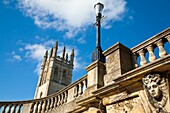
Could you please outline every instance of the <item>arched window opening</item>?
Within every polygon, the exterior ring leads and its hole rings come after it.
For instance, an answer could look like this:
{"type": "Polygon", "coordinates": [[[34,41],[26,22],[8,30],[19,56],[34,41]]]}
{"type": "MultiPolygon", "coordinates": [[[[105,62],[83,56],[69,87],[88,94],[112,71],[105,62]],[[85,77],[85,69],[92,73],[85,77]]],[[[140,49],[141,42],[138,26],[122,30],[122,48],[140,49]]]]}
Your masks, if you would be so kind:
{"type": "Polygon", "coordinates": [[[43,93],[41,91],[40,96],[41,99],[43,94],[43,93]]]}
{"type": "Polygon", "coordinates": [[[58,67],[56,67],[54,71],[54,79],[55,81],[59,81],[59,77],[58,74],[59,76],[58,71],[58,67]]]}
{"type": "Polygon", "coordinates": [[[63,73],[63,77],[66,77],[66,70],[64,70],[63,73]]]}
{"type": "Polygon", "coordinates": [[[66,84],[66,79],[67,71],[65,70],[63,70],[62,83],[65,84],[66,84]]]}

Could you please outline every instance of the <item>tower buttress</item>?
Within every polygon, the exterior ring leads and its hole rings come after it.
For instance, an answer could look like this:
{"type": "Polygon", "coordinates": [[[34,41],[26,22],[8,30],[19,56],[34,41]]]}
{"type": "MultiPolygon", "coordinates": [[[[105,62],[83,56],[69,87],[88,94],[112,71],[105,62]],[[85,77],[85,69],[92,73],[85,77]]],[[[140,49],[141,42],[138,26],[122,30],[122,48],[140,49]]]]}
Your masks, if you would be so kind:
{"type": "Polygon", "coordinates": [[[74,49],[72,49],[72,54],[71,52],[70,59],[71,63],[75,62],[74,61],[74,49]]]}
{"type": "Polygon", "coordinates": [[[64,47],[63,49],[62,56],[57,56],[58,44],[58,42],[57,41],[55,45],[52,49],[51,47],[49,58],[48,57],[48,51],[45,53],[43,63],[42,61],[41,71],[38,82],[35,94],[35,99],[41,98],[47,96],[56,92],[70,84],[72,79],[72,74],[74,58],[74,50],[72,50],[72,52],[70,56],[70,62],[68,59],[68,52],[67,54],[66,52],[66,48],[64,47]],[[66,55],[64,54],[66,53],[66,55]]]}

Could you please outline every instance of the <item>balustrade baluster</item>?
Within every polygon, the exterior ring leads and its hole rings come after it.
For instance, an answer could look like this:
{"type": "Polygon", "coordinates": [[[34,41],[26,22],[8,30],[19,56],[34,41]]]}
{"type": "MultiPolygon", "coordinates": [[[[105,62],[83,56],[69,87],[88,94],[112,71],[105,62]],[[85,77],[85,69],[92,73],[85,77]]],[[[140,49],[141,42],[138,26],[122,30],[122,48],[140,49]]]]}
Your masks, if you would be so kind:
{"type": "Polygon", "coordinates": [[[65,93],[64,92],[62,93],[63,99],[62,104],[64,104],[65,100],[65,93]]]}
{"type": "Polygon", "coordinates": [[[151,45],[147,47],[147,49],[149,53],[149,60],[150,62],[154,62],[156,60],[156,56],[154,54],[154,47],[151,45]]]}
{"type": "Polygon", "coordinates": [[[11,103],[8,107],[8,109],[7,113],[10,113],[11,111],[12,104],[11,103]]]}
{"type": "Polygon", "coordinates": [[[74,88],[74,97],[77,97],[78,95],[78,88],[77,84],[74,88]]]}
{"type": "Polygon", "coordinates": [[[165,56],[167,54],[164,48],[164,44],[162,39],[161,39],[155,43],[157,44],[157,45],[159,49],[159,55],[161,58],[165,56]]]}
{"type": "Polygon", "coordinates": [[[38,109],[38,113],[41,113],[42,109],[42,107],[43,101],[40,101],[39,104],[38,109]]]}
{"type": "Polygon", "coordinates": [[[54,104],[54,108],[58,107],[57,106],[57,95],[55,98],[54,104]]]}
{"type": "Polygon", "coordinates": [[[47,102],[47,107],[46,111],[49,111],[50,109],[50,99],[48,99],[47,102]]]}
{"type": "Polygon", "coordinates": [[[145,56],[145,50],[144,49],[140,49],[142,50],[138,50],[140,51],[138,52],[141,59],[140,58],[140,62],[141,66],[146,65],[144,64],[148,64],[147,63],[145,56]]]}
{"type": "Polygon", "coordinates": [[[133,55],[134,65],[135,63],[135,68],[139,67],[138,63],[137,62],[138,55],[139,54],[135,53],[133,55]]]}
{"type": "Polygon", "coordinates": [[[60,99],[61,101],[60,96],[61,95],[58,95],[58,99],[57,106],[61,105],[60,104],[60,99]]]}
{"type": "Polygon", "coordinates": [[[55,97],[53,97],[53,101],[52,108],[53,110],[55,106],[54,107],[55,103],[55,97]]]}
{"type": "Polygon", "coordinates": [[[33,103],[31,104],[30,113],[33,113],[34,111],[34,107],[35,103],[33,103]]]}
{"type": "Polygon", "coordinates": [[[86,80],[84,80],[83,83],[83,93],[84,93],[87,87],[86,84],[86,80]]]}
{"type": "Polygon", "coordinates": [[[64,97],[64,103],[68,102],[67,101],[67,93],[68,95],[67,91],[65,92],[64,93],[65,97],[64,95],[65,99],[64,97]]]}
{"type": "Polygon", "coordinates": [[[81,82],[78,84],[79,88],[78,95],[80,96],[81,95],[83,91],[82,90],[82,83],[81,82]]]}
{"type": "Polygon", "coordinates": [[[60,105],[64,104],[63,103],[63,94],[60,94],[61,96],[60,100],[61,98],[60,102],[60,105]]]}
{"type": "Polygon", "coordinates": [[[6,113],[5,110],[6,112],[7,105],[4,105],[4,109],[3,109],[2,113],[6,113]]]}
{"type": "Polygon", "coordinates": [[[48,111],[48,107],[49,103],[47,99],[46,101],[46,105],[45,109],[46,113],[48,111]]]}
{"type": "Polygon", "coordinates": [[[12,113],[15,113],[16,111],[16,109],[17,105],[15,104],[14,103],[12,113]]]}
{"type": "Polygon", "coordinates": [[[42,108],[42,112],[45,112],[46,110],[46,103],[47,103],[45,99],[43,102],[42,108]]]}
{"type": "Polygon", "coordinates": [[[38,112],[38,108],[39,102],[36,102],[35,106],[34,104],[34,112],[32,113],[37,113],[38,112]]]}
{"type": "Polygon", "coordinates": [[[51,111],[54,107],[54,98],[51,98],[51,102],[50,107],[51,111]]]}
{"type": "Polygon", "coordinates": [[[164,38],[166,38],[169,43],[170,43],[170,35],[168,35],[164,38]]]}
{"type": "Polygon", "coordinates": [[[16,112],[16,113],[20,113],[21,111],[22,104],[19,104],[18,107],[17,111],[16,112]]]}

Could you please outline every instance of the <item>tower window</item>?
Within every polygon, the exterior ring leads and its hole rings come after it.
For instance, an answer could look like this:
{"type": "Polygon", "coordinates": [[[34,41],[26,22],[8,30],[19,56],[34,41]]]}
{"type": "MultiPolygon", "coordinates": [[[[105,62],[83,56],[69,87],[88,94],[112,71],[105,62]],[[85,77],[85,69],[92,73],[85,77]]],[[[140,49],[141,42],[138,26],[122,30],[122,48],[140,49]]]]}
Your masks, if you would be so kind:
{"type": "Polygon", "coordinates": [[[56,67],[54,71],[54,77],[53,77],[55,81],[59,81],[58,71],[58,67],[56,67]]]}
{"type": "Polygon", "coordinates": [[[66,77],[67,71],[65,70],[63,70],[62,83],[65,84],[66,84],[66,77]]]}
{"type": "Polygon", "coordinates": [[[63,73],[63,77],[66,77],[66,70],[64,70],[63,73]]]}

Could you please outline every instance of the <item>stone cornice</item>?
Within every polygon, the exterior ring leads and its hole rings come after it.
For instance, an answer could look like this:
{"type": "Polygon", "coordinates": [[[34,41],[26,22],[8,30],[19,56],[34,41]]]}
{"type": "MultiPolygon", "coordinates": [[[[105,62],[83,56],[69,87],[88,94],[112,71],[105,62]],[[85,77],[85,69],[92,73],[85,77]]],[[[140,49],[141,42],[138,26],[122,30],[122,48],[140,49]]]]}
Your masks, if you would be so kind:
{"type": "Polygon", "coordinates": [[[76,103],[81,106],[85,106],[83,105],[87,106],[89,103],[94,102],[99,102],[100,100],[100,99],[93,95],[82,99],[80,99],[76,100],[76,103]]]}
{"type": "Polygon", "coordinates": [[[123,49],[127,48],[127,47],[123,45],[119,42],[118,42],[103,52],[104,56],[107,56],[112,53],[118,49],[123,49]]]}
{"type": "Polygon", "coordinates": [[[96,67],[101,66],[99,65],[104,65],[104,63],[98,60],[89,65],[86,69],[86,71],[89,71],[96,67]]]}

